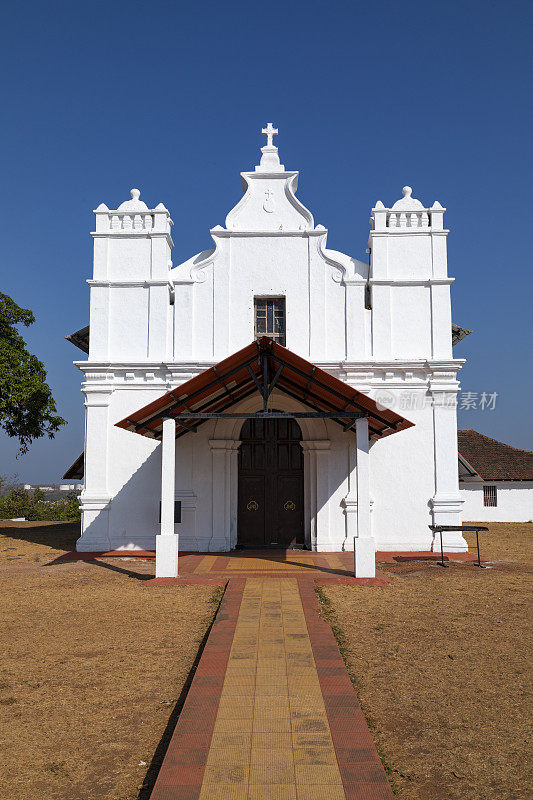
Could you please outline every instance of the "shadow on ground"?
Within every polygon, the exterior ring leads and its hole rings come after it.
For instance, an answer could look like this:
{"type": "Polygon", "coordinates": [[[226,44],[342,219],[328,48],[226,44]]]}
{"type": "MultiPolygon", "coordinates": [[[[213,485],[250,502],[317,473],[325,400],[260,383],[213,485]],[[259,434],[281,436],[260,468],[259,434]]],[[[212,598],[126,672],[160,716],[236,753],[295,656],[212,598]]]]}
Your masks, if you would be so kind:
{"type": "Polygon", "coordinates": [[[13,539],[46,546],[56,549],[70,551],[74,550],[76,542],[80,535],[80,521],[65,522],[35,521],[37,522],[11,523],[5,524],[5,522],[0,522],[0,534],[13,539]]]}

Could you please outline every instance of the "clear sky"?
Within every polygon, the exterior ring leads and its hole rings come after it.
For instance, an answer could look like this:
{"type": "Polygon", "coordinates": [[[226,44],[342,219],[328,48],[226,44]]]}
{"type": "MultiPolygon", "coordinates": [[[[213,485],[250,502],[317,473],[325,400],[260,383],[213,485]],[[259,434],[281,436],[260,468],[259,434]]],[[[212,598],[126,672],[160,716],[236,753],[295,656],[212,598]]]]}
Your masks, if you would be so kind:
{"type": "Polygon", "coordinates": [[[0,434],[0,474],[16,474],[27,482],[57,481],[83,447],[83,409],[79,373],[71,361],[84,356],[62,337],[88,323],[88,289],[85,280],[91,276],[93,210],[102,201],[114,209],[137,186],[150,208],[163,201],[174,218],[174,265],[212,244],[208,229],[222,222],[241,195],[239,172],[257,164],[262,126],[271,120],[280,130],[276,143],[287,169],[300,169],[299,197],[329,231],[328,246],[365,260],[369,211],[379,198],[388,206],[401,197],[401,187],[408,183],[426,206],[438,199],[447,209],[449,273],[457,279],[452,289],[454,321],[475,332],[455,348],[455,356],[469,359],[461,374],[462,392],[498,393],[495,409],[460,411],[459,423],[524,449],[533,447],[531,360],[531,153],[532,5],[528,2],[319,2],[315,0],[196,2],[143,1],[21,2],[4,5],[0,45],[2,58],[1,209],[2,290],[36,314],[36,324],[24,334],[31,349],[44,361],[59,411],[70,423],[54,439],[35,442],[28,456],[16,460],[17,443],[0,434]]]}

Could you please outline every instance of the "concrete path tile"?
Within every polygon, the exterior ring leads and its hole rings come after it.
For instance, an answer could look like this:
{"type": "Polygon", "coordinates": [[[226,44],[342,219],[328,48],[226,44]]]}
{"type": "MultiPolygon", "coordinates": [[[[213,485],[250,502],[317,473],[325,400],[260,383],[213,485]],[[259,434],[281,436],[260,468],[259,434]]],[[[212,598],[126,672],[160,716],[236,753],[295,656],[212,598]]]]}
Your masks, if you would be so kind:
{"type": "Polygon", "coordinates": [[[288,784],[278,784],[264,785],[250,784],[248,791],[247,800],[297,800],[296,787],[288,784]]]}

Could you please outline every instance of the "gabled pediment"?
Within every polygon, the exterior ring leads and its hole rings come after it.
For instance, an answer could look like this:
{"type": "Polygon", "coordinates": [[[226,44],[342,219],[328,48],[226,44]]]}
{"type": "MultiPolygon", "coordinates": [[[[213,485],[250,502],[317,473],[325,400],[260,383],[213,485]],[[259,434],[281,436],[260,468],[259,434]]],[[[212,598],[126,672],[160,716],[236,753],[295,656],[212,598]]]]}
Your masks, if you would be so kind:
{"type": "Polygon", "coordinates": [[[254,172],[241,172],[241,180],[244,192],[243,198],[229,213],[226,218],[226,227],[227,231],[252,232],[302,232],[314,229],[313,215],[296,197],[298,181],[298,172],[285,170],[279,159],[278,150],[272,143],[272,135],[269,135],[267,145],[261,149],[261,160],[254,172]]]}
{"type": "Polygon", "coordinates": [[[308,231],[314,229],[314,221],[311,213],[295,196],[298,180],[298,172],[264,172],[259,171],[240,173],[245,191],[243,198],[228,214],[225,223],[228,231],[250,232],[273,231],[286,232],[308,231]]]}
{"type": "MultiPolygon", "coordinates": [[[[260,164],[252,171],[240,173],[244,194],[240,201],[227,214],[224,227],[217,225],[210,232],[216,247],[200,253],[172,269],[169,275],[171,282],[204,282],[208,276],[207,268],[213,267],[220,258],[227,262],[229,249],[223,242],[227,238],[288,237],[307,237],[314,240],[308,252],[317,253],[334,281],[338,283],[364,283],[368,278],[368,265],[342,253],[326,248],[327,230],[323,225],[315,225],[312,213],[296,197],[299,172],[287,171],[279,159],[278,148],[273,145],[270,136],[268,144],[261,149],[260,164]]],[[[258,247],[254,245],[255,256],[252,261],[257,267],[258,247]]],[[[266,135],[269,128],[275,130],[270,124],[263,131],[266,135]]],[[[270,251],[273,246],[269,243],[264,246],[270,251]]]]}

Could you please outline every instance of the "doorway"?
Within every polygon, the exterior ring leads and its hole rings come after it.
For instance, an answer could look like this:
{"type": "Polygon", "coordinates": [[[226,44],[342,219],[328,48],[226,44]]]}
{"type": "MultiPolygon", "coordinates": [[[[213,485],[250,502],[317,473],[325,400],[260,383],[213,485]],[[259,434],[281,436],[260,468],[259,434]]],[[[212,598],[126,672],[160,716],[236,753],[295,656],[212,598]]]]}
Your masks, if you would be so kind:
{"type": "Polygon", "coordinates": [[[249,418],[243,425],[240,438],[238,481],[238,546],[249,548],[288,548],[292,546],[304,546],[304,479],[303,454],[301,446],[302,432],[297,422],[293,418],[273,419],[249,418]]]}

